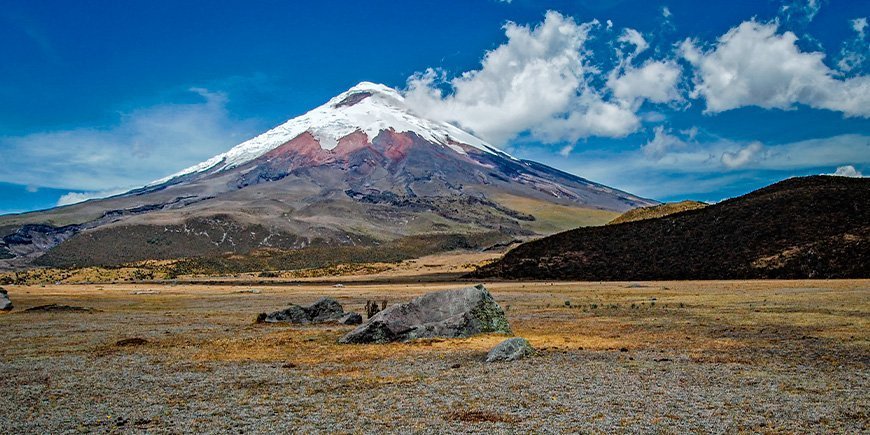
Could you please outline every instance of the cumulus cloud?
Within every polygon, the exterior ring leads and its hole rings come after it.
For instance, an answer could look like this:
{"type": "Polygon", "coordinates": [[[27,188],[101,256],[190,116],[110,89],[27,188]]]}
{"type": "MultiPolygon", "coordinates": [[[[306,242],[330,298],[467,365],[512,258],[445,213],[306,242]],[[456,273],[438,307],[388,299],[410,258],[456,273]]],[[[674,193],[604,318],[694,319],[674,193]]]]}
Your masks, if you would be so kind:
{"type": "Polygon", "coordinates": [[[674,61],[657,61],[649,60],[641,66],[636,68],[629,65],[620,75],[614,74],[608,79],[607,85],[612,91],[614,96],[622,101],[626,102],[632,107],[637,108],[645,99],[654,103],[665,103],[680,100],[681,98],[677,85],[681,75],[681,68],[674,61]]]}
{"type": "MultiPolygon", "coordinates": [[[[498,145],[502,145],[521,133],[528,132],[533,138],[547,143],[572,142],[591,136],[622,137],[637,130],[641,122],[636,112],[643,101],[659,102],[669,100],[673,93],[665,87],[672,82],[672,64],[648,63],[637,69],[625,65],[611,76],[613,88],[617,90],[613,95],[592,85],[592,78],[605,76],[590,63],[585,46],[591,31],[600,25],[597,21],[580,23],[551,10],[540,25],[532,27],[509,23],[504,26],[507,42],[486,53],[478,70],[469,71],[449,80],[444,73],[430,69],[409,78],[405,92],[406,101],[412,109],[428,117],[457,124],[498,145]]],[[[619,39],[634,46],[632,57],[649,46],[638,31],[626,30],[619,39]]]]}
{"type": "Polygon", "coordinates": [[[828,175],[840,176],[847,177],[860,178],[864,175],[859,171],[852,165],[839,166],[834,173],[828,175]]]}
{"type": "Polygon", "coordinates": [[[793,32],[778,33],[777,24],[747,21],[731,29],[718,40],[711,49],[706,50],[689,38],[680,45],[681,55],[694,67],[694,88],[690,94],[692,98],[705,98],[707,113],[715,113],[746,106],[757,106],[768,109],[793,109],[797,103],[816,108],[842,112],[846,116],[870,117],[870,76],[860,76],[842,80],[835,78],[836,73],[823,63],[824,54],[817,52],[802,52],[796,44],[797,38],[793,32]]]}
{"type": "Polygon", "coordinates": [[[255,129],[252,122],[232,119],[226,111],[227,98],[224,94],[196,88],[190,90],[201,98],[200,102],[185,104],[166,104],[145,108],[122,114],[116,126],[105,129],[84,128],[38,133],[14,137],[0,137],[0,146],[3,150],[4,164],[0,166],[0,182],[75,190],[65,201],[80,199],[81,191],[96,192],[103,195],[129,185],[141,185],[198,162],[205,156],[217,154],[248,137],[255,129]]]}

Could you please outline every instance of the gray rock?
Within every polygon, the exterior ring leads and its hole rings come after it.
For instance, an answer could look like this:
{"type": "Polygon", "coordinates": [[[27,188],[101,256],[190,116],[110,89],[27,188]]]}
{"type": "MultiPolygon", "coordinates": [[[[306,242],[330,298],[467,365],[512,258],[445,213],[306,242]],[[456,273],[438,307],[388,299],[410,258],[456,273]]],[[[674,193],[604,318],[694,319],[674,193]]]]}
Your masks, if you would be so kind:
{"type": "Polygon", "coordinates": [[[358,325],[362,323],[363,319],[361,315],[357,313],[351,312],[347,313],[339,319],[338,319],[337,323],[345,325],[358,325]]]}
{"type": "Polygon", "coordinates": [[[313,304],[307,307],[292,304],[286,309],[267,314],[262,312],[257,319],[257,323],[279,323],[283,322],[300,324],[317,323],[330,323],[355,324],[361,323],[362,319],[360,315],[356,313],[345,313],[340,303],[333,299],[329,298],[322,298],[313,304]],[[359,319],[356,323],[352,323],[358,318],[359,319]]]}
{"type": "Polygon", "coordinates": [[[448,338],[467,337],[481,333],[496,333],[513,334],[503,311],[483,285],[430,293],[413,299],[409,303],[394,305],[376,314],[366,322],[340,339],[339,343],[382,343],[398,341],[406,341],[421,338],[444,337],[448,338]]]}
{"type": "Polygon", "coordinates": [[[8,294],[6,290],[0,287],[0,310],[4,311],[8,311],[13,309],[13,305],[8,297],[8,294]]]}
{"type": "Polygon", "coordinates": [[[486,362],[510,361],[514,361],[534,354],[534,349],[525,338],[518,337],[514,337],[503,341],[491,350],[487,355],[486,362]]]}

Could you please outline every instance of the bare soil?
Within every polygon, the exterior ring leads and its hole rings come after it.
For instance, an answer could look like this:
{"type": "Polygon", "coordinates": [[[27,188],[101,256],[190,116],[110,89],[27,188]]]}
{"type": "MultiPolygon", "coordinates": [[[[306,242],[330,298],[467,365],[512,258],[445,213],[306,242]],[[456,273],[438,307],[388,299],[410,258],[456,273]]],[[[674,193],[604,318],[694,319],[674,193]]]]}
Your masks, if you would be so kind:
{"type": "MultiPolygon", "coordinates": [[[[405,432],[526,433],[530,432],[731,433],[867,433],[870,429],[870,280],[801,281],[569,282],[498,282],[486,284],[506,312],[516,335],[528,338],[539,354],[514,363],[484,364],[485,353],[505,337],[495,335],[383,345],[339,345],[335,341],[352,327],[254,324],[257,313],[279,309],[290,303],[309,304],[321,296],[336,297],[348,310],[363,312],[367,299],[400,303],[425,292],[459,286],[465,282],[416,282],[404,270],[366,282],[346,279],[342,288],[322,279],[297,284],[278,280],[255,286],[242,282],[222,284],[139,284],[6,286],[16,310],[0,316],[0,433],[116,432],[405,432]],[[51,303],[92,310],[35,312],[26,309],[51,303]]],[[[427,259],[407,270],[427,270],[427,259]]]]}

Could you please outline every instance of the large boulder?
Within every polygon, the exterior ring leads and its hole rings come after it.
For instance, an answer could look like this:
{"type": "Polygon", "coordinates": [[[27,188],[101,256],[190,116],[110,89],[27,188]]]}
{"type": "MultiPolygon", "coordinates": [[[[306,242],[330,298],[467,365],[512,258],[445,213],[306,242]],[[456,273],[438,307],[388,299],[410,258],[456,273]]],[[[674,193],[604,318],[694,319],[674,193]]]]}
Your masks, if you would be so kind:
{"type": "Polygon", "coordinates": [[[483,285],[430,293],[413,299],[409,303],[394,305],[376,314],[363,324],[340,339],[340,343],[384,343],[398,341],[407,341],[421,338],[444,337],[448,338],[467,337],[482,333],[494,333],[513,334],[503,311],[483,285]]]}
{"type": "Polygon", "coordinates": [[[13,306],[9,298],[8,299],[8,294],[6,290],[0,287],[0,310],[5,311],[12,310],[13,306]]]}
{"type": "Polygon", "coordinates": [[[271,313],[261,313],[257,319],[257,323],[280,323],[284,322],[301,324],[316,323],[327,323],[358,324],[362,322],[362,317],[356,313],[345,313],[340,303],[333,299],[329,298],[321,298],[312,305],[305,307],[294,304],[285,309],[271,313]]]}
{"type": "Polygon", "coordinates": [[[534,349],[525,338],[517,337],[513,337],[501,342],[488,353],[486,360],[487,363],[502,361],[514,361],[534,354],[534,349]]]}

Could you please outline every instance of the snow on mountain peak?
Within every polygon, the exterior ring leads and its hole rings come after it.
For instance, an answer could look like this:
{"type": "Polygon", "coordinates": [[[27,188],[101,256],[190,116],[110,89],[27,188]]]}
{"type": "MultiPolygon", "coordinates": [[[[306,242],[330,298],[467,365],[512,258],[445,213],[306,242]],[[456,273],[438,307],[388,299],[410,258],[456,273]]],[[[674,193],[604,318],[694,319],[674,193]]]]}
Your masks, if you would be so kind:
{"type": "Polygon", "coordinates": [[[462,143],[492,154],[514,159],[482,140],[448,123],[425,119],[413,113],[407,106],[400,92],[385,85],[364,81],[331,99],[327,103],[236,146],[224,153],[150,184],[156,185],[180,176],[205,171],[220,165],[219,170],[235,167],[250,161],[288,142],[305,132],[311,133],[318,141],[323,149],[330,150],[336,147],[340,139],[356,131],[363,131],[371,142],[382,130],[392,129],[397,132],[412,132],[430,142],[448,147],[459,153],[465,154],[464,150],[454,143],[462,143]]]}

